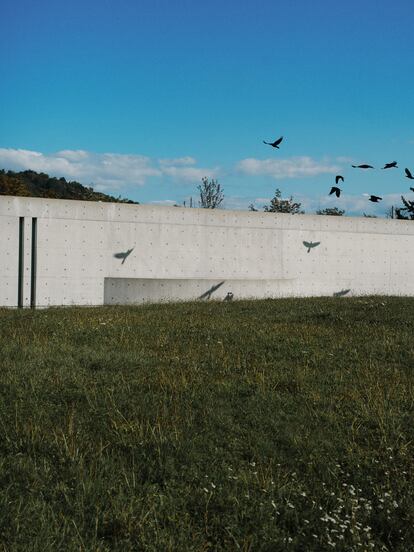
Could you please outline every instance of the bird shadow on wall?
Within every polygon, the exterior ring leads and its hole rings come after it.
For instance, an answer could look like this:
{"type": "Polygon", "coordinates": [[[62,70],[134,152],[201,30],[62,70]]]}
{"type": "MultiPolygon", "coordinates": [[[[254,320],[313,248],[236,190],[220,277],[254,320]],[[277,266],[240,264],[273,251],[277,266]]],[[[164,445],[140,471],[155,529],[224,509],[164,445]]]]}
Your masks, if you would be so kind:
{"type": "Polygon", "coordinates": [[[223,281],[219,283],[215,285],[214,285],[201,295],[198,298],[199,300],[210,299],[212,294],[220,288],[225,282],[226,281],[223,281]]]}
{"type": "Polygon", "coordinates": [[[333,293],[333,297],[341,297],[346,295],[352,290],[350,289],[344,289],[333,293]]]}
{"type": "Polygon", "coordinates": [[[120,264],[124,264],[124,263],[127,258],[132,252],[134,249],[135,248],[130,248],[132,249],[129,249],[125,252],[123,252],[115,253],[113,256],[118,259],[122,259],[122,263],[120,264]]]}
{"type": "Polygon", "coordinates": [[[311,249],[316,247],[320,245],[321,242],[314,242],[302,241],[303,245],[308,248],[307,251],[309,253],[311,249]]]}

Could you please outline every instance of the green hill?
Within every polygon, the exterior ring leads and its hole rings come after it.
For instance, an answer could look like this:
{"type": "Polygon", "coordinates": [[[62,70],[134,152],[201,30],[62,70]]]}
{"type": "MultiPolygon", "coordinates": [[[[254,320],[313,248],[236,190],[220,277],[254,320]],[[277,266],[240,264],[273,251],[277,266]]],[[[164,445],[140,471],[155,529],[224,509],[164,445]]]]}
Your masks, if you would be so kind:
{"type": "Polygon", "coordinates": [[[30,170],[19,172],[0,170],[0,195],[5,195],[33,197],[95,201],[125,203],[134,204],[138,203],[131,200],[118,197],[117,198],[100,192],[95,192],[92,187],[86,187],[75,181],[68,181],[64,178],[51,177],[44,173],[40,173],[30,170]]]}

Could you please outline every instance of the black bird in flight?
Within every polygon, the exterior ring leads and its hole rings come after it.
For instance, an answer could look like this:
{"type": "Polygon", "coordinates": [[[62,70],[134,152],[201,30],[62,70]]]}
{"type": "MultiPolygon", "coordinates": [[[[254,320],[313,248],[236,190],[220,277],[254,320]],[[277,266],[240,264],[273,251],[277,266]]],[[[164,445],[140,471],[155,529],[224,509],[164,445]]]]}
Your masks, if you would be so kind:
{"type": "Polygon", "coordinates": [[[414,179],[414,177],[413,176],[408,168],[405,168],[405,176],[410,179],[414,179]]]}
{"type": "Polygon", "coordinates": [[[337,175],[335,178],[335,183],[338,184],[340,180],[341,181],[343,182],[344,181],[344,177],[340,175],[337,175]]]}
{"type": "Polygon", "coordinates": [[[342,190],[337,187],[333,186],[330,191],[329,195],[332,195],[334,192],[336,195],[336,197],[340,197],[340,193],[342,190]]]}
{"type": "Polygon", "coordinates": [[[307,251],[309,253],[311,248],[313,248],[319,245],[321,243],[319,242],[313,242],[303,241],[303,245],[308,248],[307,251]]]}
{"type": "Polygon", "coordinates": [[[381,169],[398,168],[397,165],[397,161],[393,161],[393,162],[385,164],[385,166],[381,169]]]}
{"type": "Polygon", "coordinates": [[[374,167],[370,165],[366,164],[361,164],[363,165],[356,165],[358,166],[352,165],[353,168],[370,169],[368,168],[374,169],[374,167]]]}
{"type": "Polygon", "coordinates": [[[130,249],[129,249],[125,252],[115,253],[113,256],[118,259],[123,259],[121,264],[124,264],[125,261],[128,256],[130,255],[134,248],[130,249]]]}
{"type": "Polygon", "coordinates": [[[372,195],[370,195],[369,200],[373,202],[380,202],[378,201],[382,200],[382,198],[378,196],[372,195]]]}
{"type": "Polygon", "coordinates": [[[263,143],[267,144],[275,148],[279,149],[279,145],[282,141],[283,140],[283,136],[281,137],[273,142],[274,143],[270,143],[263,140],[263,143]]]}

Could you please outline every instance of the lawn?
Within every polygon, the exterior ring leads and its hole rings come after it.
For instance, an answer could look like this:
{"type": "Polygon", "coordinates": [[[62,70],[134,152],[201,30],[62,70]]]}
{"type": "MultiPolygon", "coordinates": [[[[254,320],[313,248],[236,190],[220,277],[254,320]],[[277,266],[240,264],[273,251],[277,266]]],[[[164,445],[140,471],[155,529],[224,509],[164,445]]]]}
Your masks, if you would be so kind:
{"type": "Polygon", "coordinates": [[[414,551],[414,298],[366,297],[165,304],[134,307],[56,308],[41,310],[0,310],[0,551],[272,551],[414,551]]]}

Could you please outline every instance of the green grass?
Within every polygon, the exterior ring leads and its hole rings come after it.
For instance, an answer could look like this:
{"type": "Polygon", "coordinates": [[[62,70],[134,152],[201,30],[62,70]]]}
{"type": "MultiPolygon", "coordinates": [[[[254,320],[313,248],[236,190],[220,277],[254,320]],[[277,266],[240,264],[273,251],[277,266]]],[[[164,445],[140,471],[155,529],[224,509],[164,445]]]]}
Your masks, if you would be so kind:
{"type": "Polygon", "coordinates": [[[0,550],[5,551],[291,551],[414,551],[414,298],[364,298],[277,300],[224,303],[189,303],[135,307],[70,308],[33,311],[0,310],[0,550]]]}

